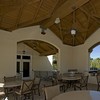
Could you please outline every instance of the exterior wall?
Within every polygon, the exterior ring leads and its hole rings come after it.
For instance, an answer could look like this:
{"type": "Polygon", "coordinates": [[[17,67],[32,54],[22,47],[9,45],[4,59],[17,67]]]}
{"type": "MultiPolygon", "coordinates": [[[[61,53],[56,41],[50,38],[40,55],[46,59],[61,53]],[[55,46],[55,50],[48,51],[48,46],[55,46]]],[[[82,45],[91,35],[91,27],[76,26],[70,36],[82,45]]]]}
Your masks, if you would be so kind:
{"type": "MultiPolygon", "coordinates": [[[[77,68],[81,71],[88,71],[89,69],[89,56],[88,49],[96,43],[100,41],[100,29],[99,29],[95,32],[93,32],[95,33],[91,35],[84,44],[79,46],[73,47],[73,58],[72,56],[73,60],[73,68],[77,68]]],[[[96,83],[96,79],[95,78],[97,77],[94,77],[90,76],[89,82],[92,83],[90,82],[95,83],[96,83]]]]}

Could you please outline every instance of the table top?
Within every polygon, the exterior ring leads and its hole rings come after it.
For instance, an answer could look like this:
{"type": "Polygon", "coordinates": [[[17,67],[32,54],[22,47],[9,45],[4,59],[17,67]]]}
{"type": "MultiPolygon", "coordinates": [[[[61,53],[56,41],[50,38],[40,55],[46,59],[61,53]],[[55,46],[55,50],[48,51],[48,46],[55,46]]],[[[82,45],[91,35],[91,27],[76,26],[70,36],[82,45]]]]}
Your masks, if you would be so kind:
{"type": "Polygon", "coordinates": [[[72,91],[64,93],[61,94],[53,98],[52,100],[100,100],[100,92],[98,91],[92,91],[83,90],[79,91],[72,91]]]}
{"type": "Polygon", "coordinates": [[[73,80],[80,80],[81,78],[81,76],[63,76],[62,79],[65,80],[70,80],[68,81],[73,80]]]}
{"type": "Polygon", "coordinates": [[[9,81],[11,82],[0,83],[0,87],[8,88],[11,87],[15,87],[20,86],[22,81],[9,81]]]}

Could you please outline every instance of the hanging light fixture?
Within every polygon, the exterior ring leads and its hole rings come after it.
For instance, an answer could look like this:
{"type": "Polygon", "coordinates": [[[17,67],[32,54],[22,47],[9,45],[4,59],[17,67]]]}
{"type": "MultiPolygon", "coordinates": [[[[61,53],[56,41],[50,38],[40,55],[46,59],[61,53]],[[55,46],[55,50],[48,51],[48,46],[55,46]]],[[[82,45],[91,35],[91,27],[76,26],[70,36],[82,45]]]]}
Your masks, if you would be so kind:
{"type": "Polygon", "coordinates": [[[73,23],[71,31],[71,35],[73,35],[73,37],[76,33],[75,25],[76,21],[76,17],[75,19],[76,15],[75,11],[76,7],[75,6],[71,8],[74,10],[73,13],[73,23]]]}
{"type": "Polygon", "coordinates": [[[71,29],[71,35],[75,35],[76,34],[76,30],[75,29],[71,29]]]}
{"type": "Polygon", "coordinates": [[[60,18],[59,17],[55,19],[55,24],[59,24],[60,22],[60,18]]]}

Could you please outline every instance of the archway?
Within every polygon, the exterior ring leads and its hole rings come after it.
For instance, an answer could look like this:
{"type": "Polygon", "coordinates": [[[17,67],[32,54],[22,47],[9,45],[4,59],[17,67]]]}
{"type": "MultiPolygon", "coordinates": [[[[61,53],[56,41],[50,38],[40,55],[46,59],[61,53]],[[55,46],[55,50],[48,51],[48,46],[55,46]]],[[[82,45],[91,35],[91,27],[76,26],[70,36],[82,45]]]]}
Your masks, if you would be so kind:
{"type": "Polygon", "coordinates": [[[89,56],[90,60],[89,58],[89,62],[90,68],[89,66],[90,70],[96,70],[100,69],[100,42],[97,43],[93,45],[93,46],[89,48],[89,56]]]}
{"type": "MultiPolygon", "coordinates": [[[[23,55],[28,56],[32,55],[31,56],[32,60],[31,59],[32,65],[31,63],[32,67],[30,71],[31,73],[35,70],[42,71],[51,71],[53,70],[53,66],[52,66],[47,58],[48,55],[54,55],[56,54],[57,56],[58,52],[58,49],[56,47],[49,43],[39,40],[25,40],[18,42],[17,47],[18,45],[17,50],[18,55],[21,55],[23,59],[23,56],[23,55]]],[[[23,74],[23,70],[22,68],[18,68],[22,70],[21,71],[23,74]]],[[[60,60],[57,60],[59,58],[57,58],[56,57],[56,61],[58,61],[60,60]]],[[[22,62],[24,60],[22,59],[21,59],[22,62]]]]}

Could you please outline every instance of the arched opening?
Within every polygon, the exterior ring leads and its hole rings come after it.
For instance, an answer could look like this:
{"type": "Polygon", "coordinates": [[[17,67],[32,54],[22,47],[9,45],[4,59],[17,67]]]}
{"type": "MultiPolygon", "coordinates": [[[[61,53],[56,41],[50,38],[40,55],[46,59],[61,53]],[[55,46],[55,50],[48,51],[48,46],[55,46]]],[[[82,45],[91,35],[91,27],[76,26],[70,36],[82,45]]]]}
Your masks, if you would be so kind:
{"type": "Polygon", "coordinates": [[[100,70],[100,42],[99,42],[95,44],[89,49],[89,59],[90,57],[89,62],[89,67],[90,71],[94,71],[97,72],[95,71],[100,70]]]}
{"type": "Polygon", "coordinates": [[[25,64],[26,68],[25,69],[26,69],[30,72],[28,73],[31,77],[34,70],[35,71],[49,71],[58,70],[57,65],[58,63],[56,62],[60,61],[58,59],[58,53],[59,53],[57,48],[49,43],[39,40],[24,40],[17,43],[17,74],[21,74],[19,73],[23,74],[21,76],[23,77],[24,76],[23,72],[24,74],[24,66],[21,65],[25,64]],[[28,59],[29,60],[25,59],[25,60],[22,59],[25,55],[26,58],[27,56],[31,58],[30,60],[28,59]],[[51,59],[52,63],[50,63],[50,57],[48,60],[48,56],[49,57],[52,56],[52,61],[51,59]],[[19,55],[21,59],[19,59],[18,58],[19,55]],[[28,65],[29,67],[26,66],[28,65]],[[30,67],[31,65],[31,69],[30,67]],[[30,62],[27,62],[28,61],[30,62]]]}

